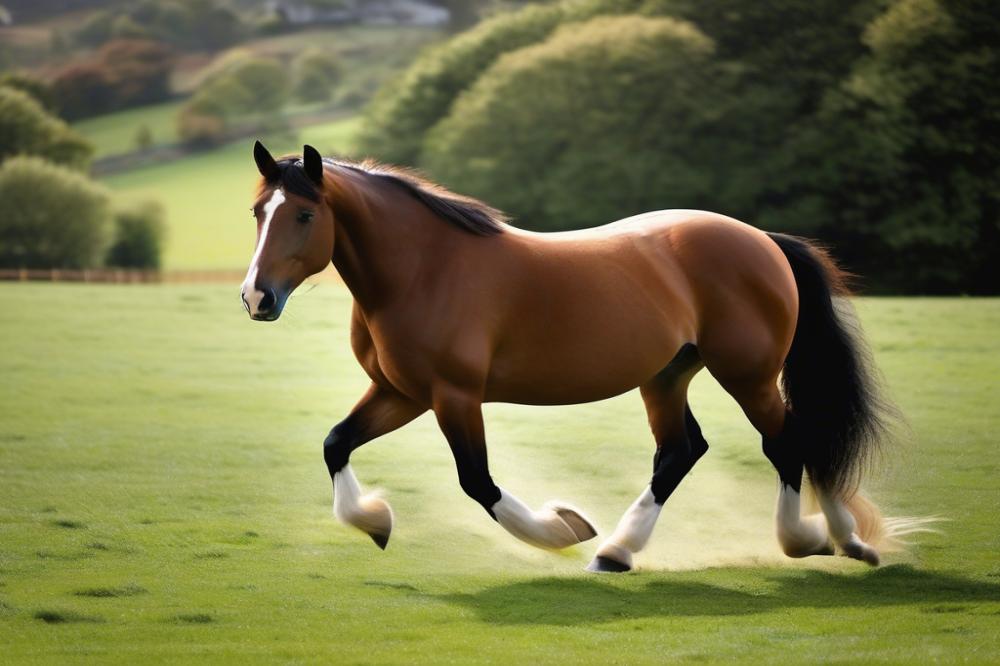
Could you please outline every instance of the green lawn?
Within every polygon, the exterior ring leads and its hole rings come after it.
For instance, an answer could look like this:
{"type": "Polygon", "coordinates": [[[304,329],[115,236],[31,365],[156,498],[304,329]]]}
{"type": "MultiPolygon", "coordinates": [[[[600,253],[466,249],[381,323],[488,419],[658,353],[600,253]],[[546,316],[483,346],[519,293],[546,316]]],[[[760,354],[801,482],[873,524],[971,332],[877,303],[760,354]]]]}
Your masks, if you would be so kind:
{"type": "Polygon", "coordinates": [[[178,139],[176,124],[176,114],[183,102],[173,101],[108,114],[74,123],[72,127],[95,146],[95,157],[98,158],[127,153],[137,150],[136,137],[140,128],[144,126],[150,130],[154,145],[175,143],[178,139]]]}
{"type": "MultiPolygon", "coordinates": [[[[342,287],[328,283],[294,297],[281,321],[271,325],[248,322],[233,285],[100,286],[0,284],[0,377],[0,662],[243,663],[665,663],[671,661],[814,662],[1000,661],[999,431],[1000,300],[873,299],[861,302],[861,313],[886,376],[912,425],[912,442],[874,492],[894,513],[945,516],[941,534],[923,535],[910,553],[894,555],[878,570],[841,558],[783,559],[772,538],[773,475],[741,413],[706,375],[695,381],[692,402],[712,449],[669,502],[638,573],[605,578],[582,572],[597,542],[555,555],[516,543],[460,492],[446,445],[428,416],[354,454],[361,482],[384,489],[398,520],[387,552],[331,518],[331,486],[321,459],[321,440],[367,384],[348,350],[348,296],[342,287]]],[[[491,462],[499,482],[535,505],[556,497],[580,504],[605,534],[648,479],[652,447],[637,394],[566,408],[487,407],[491,462]]]]}
{"type": "MultiPolygon", "coordinates": [[[[255,238],[254,226],[249,212],[258,176],[252,157],[252,139],[245,139],[223,147],[172,162],[137,169],[104,179],[122,202],[145,199],[158,200],[166,209],[168,231],[164,259],[166,269],[244,269],[252,255],[255,238]]],[[[285,152],[301,153],[302,143],[310,143],[328,155],[349,153],[360,119],[349,118],[300,129],[297,140],[279,136],[262,138],[275,155],[285,152]]]]}

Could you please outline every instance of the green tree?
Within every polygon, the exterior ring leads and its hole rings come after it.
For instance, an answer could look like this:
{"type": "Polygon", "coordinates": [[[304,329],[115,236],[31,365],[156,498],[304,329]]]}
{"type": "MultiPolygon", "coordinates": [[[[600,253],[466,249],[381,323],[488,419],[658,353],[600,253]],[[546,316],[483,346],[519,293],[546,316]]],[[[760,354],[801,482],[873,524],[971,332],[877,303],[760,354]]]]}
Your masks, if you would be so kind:
{"type": "Polygon", "coordinates": [[[460,99],[451,114],[429,137],[425,166],[460,191],[480,196],[514,214],[523,226],[551,230],[596,225],[626,214],[673,205],[684,207],[708,201],[716,188],[712,162],[696,155],[689,136],[711,132],[712,125],[702,110],[716,106],[716,89],[726,75],[712,66],[713,43],[693,25],[672,19],[627,16],[599,18],[561,28],[546,42],[504,56],[460,99]]]}
{"type": "Polygon", "coordinates": [[[259,57],[244,53],[238,53],[224,58],[212,68],[211,72],[178,113],[179,132],[183,140],[194,145],[209,145],[222,141],[237,124],[248,124],[257,126],[272,125],[280,121],[280,111],[288,101],[289,85],[284,66],[272,59],[259,57]]]}
{"type": "Polygon", "coordinates": [[[0,165],[0,246],[0,266],[19,268],[85,268],[101,265],[109,238],[109,218],[108,193],[104,188],[79,173],[30,155],[9,158],[0,165]]]}
{"type": "Polygon", "coordinates": [[[954,292],[997,293],[1000,289],[1000,189],[1000,142],[1000,51],[994,37],[1000,33],[1000,20],[990,3],[981,1],[897,0],[870,24],[863,37],[872,54],[860,60],[844,83],[830,92],[821,110],[785,152],[790,163],[781,178],[785,185],[762,215],[771,226],[787,225],[793,215],[806,215],[815,220],[817,234],[833,242],[849,264],[879,288],[934,293],[954,292]]]}
{"type": "Polygon", "coordinates": [[[292,65],[294,79],[293,90],[295,97],[304,102],[324,102],[330,99],[342,76],[342,67],[336,56],[317,48],[312,48],[304,51],[295,58],[292,65]]]}
{"type": "Polygon", "coordinates": [[[33,97],[22,91],[0,86],[0,161],[12,156],[22,154],[38,155],[67,166],[85,170],[89,165],[93,150],[92,146],[76,133],[61,119],[51,114],[33,97]]]}

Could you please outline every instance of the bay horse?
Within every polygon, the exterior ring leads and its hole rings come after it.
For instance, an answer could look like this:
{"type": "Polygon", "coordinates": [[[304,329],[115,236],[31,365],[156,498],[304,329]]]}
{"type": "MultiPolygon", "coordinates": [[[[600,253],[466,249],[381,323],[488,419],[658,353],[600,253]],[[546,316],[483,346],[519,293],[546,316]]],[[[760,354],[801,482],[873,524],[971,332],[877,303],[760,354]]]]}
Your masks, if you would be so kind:
{"type": "Polygon", "coordinates": [[[667,210],[643,214],[596,228],[560,233],[534,233],[511,226],[500,212],[479,201],[450,192],[408,171],[382,165],[323,159],[313,147],[276,161],[259,141],[252,151],[261,177],[253,210],[258,240],[240,296],[252,320],[277,320],[292,290],[332,262],[354,298],[350,345],[372,383],[357,404],[324,440],[324,459],[333,482],[335,517],[365,532],[384,550],[393,526],[393,513],[384,499],[364,494],[348,461],[352,451],[432,410],[453,454],[461,489],[513,536],[541,548],[561,549],[597,536],[584,512],[558,500],[533,511],[490,477],[481,405],[490,401],[559,406],[605,399],[639,387],[656,446],[651,480],[598,550],[588,570],[621,573],[633,567],[633,554],[645,547],[664,503],[708,447],[686,398],[691,378],[705,367],[740,406],[762,438],[762,448],[778,475],[777,539],[788,557],[839,553],[878,565],[877,539],[885,523],[857,488],[887,433],[887,406],[878,393],[865,345],[841,306],[848,293],[844,275],[825,251],[804,239],[763,231],[723,215],[693,210],[667,210]],[[805,469],[822,513],[804,516],[799,502],[805,469]]]}

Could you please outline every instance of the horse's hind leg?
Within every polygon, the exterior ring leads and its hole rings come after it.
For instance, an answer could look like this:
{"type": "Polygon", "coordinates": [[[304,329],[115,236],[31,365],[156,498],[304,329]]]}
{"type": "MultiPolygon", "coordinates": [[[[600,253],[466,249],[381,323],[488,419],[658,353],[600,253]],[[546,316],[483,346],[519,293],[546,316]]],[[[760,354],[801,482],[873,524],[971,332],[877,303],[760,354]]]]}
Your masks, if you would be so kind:
{"type": "Polygon", "coordinates": [[[826,522],[820,514],[801,516],[801,484],[804,465],[802,451],[806,443],[800,437],[793,418],[787,409],[776,386],[776,377],[762,382],[744,382],[720,379],[723,386],[738,402],[752,423],[762,436],[763,450],[778,472],[780,487],[776,513],[776,532],[779,543],[787,556],[799,558],[814,555],[832,555],[834,552],[826,522]]]}
{"type": "Polygon", "coordinates": [[[657,448],[654,458],[654,472],[649,486],[626,511],[613,533],[600,547],[588,570],[595,572],[623,572],[632,569],[632,555],[646,546],[664,503],[697,461],[707,450],[708,446],[687,403],[687,389],[691,379],[703,366],[694,345],[685,345],[670,364],[652,380],[640,388],[657,448]]]}

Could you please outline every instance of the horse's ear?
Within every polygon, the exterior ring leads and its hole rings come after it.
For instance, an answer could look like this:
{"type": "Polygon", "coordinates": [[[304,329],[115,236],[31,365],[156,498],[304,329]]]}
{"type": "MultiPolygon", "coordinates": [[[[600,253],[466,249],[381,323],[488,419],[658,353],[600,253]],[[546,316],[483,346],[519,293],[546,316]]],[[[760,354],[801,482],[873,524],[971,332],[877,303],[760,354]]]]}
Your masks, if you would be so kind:
{"type": "Polygon", "coordinates": [[[267,182],[276,182],[280,177],[280,171],[274,159],[268,151],[258,139],[254,145],[253,153],[256,164],[260,173],[267,182]]]}
{"type": "Polygon", "coordinates": [[[321,155],[315,148],[306,144],[303,148],[303,167],[308,177],[316,184],[321,186],[323,179],[323,164],[321,155]]]}

